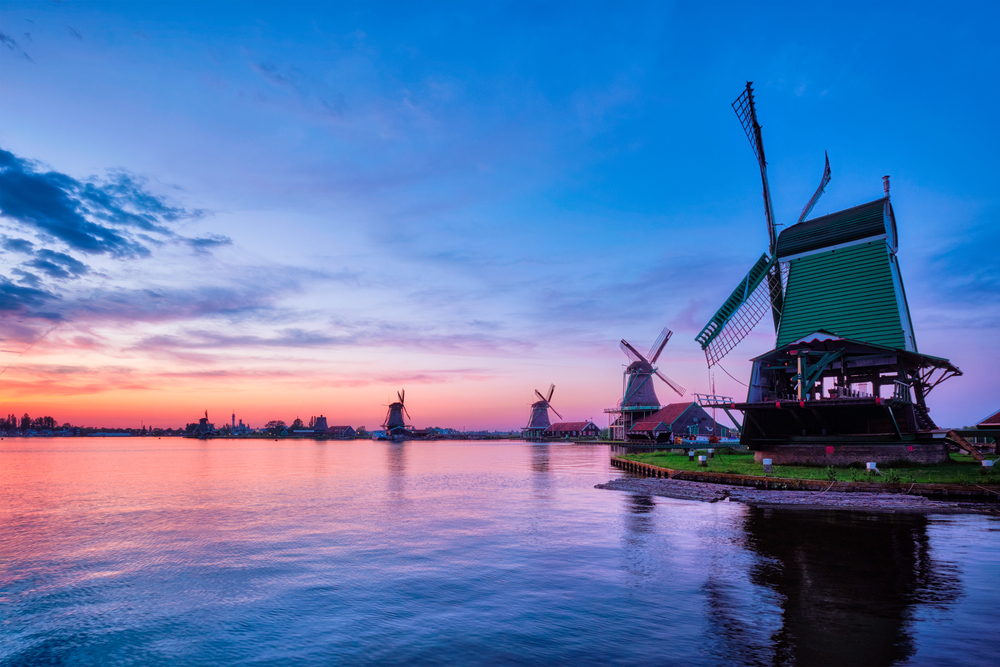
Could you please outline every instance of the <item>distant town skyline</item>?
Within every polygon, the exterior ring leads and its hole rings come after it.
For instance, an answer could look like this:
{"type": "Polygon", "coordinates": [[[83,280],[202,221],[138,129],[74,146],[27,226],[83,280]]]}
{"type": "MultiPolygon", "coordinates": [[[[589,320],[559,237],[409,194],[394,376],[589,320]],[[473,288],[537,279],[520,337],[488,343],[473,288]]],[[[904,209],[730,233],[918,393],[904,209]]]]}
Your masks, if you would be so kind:
{"type": "Polygon", "coordinates": [[[993,34],[998,11],[993,4],[882,4],[506,3],[5,3],[0,15],[0,370],[0,412],[112,427],[181,426],[208,412],[254,423],[324,414],[331,423],[377,428],[395,392],[405,388],[413,424],[483,430],[518,430],[528,419],[535,392],[556,384],[553,406],[568,420],[608,425],[603,411],[621,398],[624,358],[617,341],[652,341],[665,325],[674,331],[660,367],[689,391],[683,399],[658,383],[661,403],[687,402],[695,391],[743,397],[751,359],[773,347],[774,334],[765,321],[711,375],[694,337],[767,245],[759,171],[730,103],[754,80],[777,220],[792,225],[817,185],[828,150],[833,177],[813,217],[880,198],[887,173],[900,234],[898,255],[920,352],[951,359],[966,374],[935,389],[928,402],[939,425],[970,425],[1000,407],[1000,271],[995,116],[1000,49],[993,34]]]}

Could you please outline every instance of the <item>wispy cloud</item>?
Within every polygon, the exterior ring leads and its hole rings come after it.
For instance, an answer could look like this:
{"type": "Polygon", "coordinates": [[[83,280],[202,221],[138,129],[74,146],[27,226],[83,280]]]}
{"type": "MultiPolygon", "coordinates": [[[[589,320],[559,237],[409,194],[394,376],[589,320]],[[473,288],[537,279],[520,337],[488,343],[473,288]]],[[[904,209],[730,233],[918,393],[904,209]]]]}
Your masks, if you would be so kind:
{"type": "Polygon", "coordinates": [[[361,321],[334,325],[333,331],[306,330],[299,328],[284,328],[267,335],[249,334],[234,334],[212,330],[186,330],[176,334],[148,336],[130,347],[130,351],[168,354],[190,359],[191,355],[208,351],[225,351],[282,348],[292,350],[318,348],[333,350],[344,348],[393,348],[464,356],[508,356],[523,353],[533,348],[534,344],[522,338],[475,331],[457,332],[442,332],[431,327],[385,322],[361,321]]]}
{"type": "MultiPolygon", "coordinates": [[[[4,46],[19,57],[23,58],[31,62],[33,62],[32,58],[19,46],[16,40],[4,33],[0,32],[0,46],[4,46]]],[[[30,33],[25,33],[26,38],[31,41],[30,33]]]]}
{"type": "Polygon", "coordinates": [[[65,244],[69,249],[88,254],[129,258],[150,256],[148,243],[142,243],[138,235],[144,233],[172,239],[176,235],[167,224],[200,216],[202,211],[192,211],[170,206],[161,198],[148,192],[141,180],[124,172],[113,172],[107,179],[82,181],[55,171],[41,171],[36,163],[18,157],[0,148],[0,216],[40,235],[65,244]]]}
{"type": "Polygon", "coordinates": [[[35,259],[25,262],[24,265],[37,269],[50,277],[58,279],[67,279],[79,277],[88,274],[91,269],[86,264],[64,253],[52,251],[47,249],[39,249],[35,255],[35,259]]]}
{"type": "Polygon", "coordinates": [[[0,311],[10,314],[15,313],[45,319],[61,319],[58,314],[40,312],[34,309],[46,306],[58,300],[58,296],[45,290],[34,287],[15,284],[5,277],[0,276],[0,311]]]}
{"type": "Polygon", "coordinates": [[[12,238],[4,236],[0,244],[5,249],[12,252],[16,252],[24,254],[28,254],[32,252],[34,248],[34,244],[27,240],[19,238],[12,238]]]}
{"type": "Polygon", "coordinates": [[[204,255],[210,254],[210,250],[216,248],[224,246],[232,245],[233,242],[231,238],[220,235],[213,234],[203,237],[186,239],[185,243],[189,246],[194,249],[196,253],[204,255]]]}
{"type": "Polygon", "coordinates": [[[236,368],[187,368],[175,371],[152,372],[127,366],[103,365],[68,365],[31,363],[12,368],[4,376],[5,395],[14,398],[29,398],[35,396],[91,396],[114,392],[157,392],[209,381],[216,387],[257,385],[264,383],[302,389],[357,388],[385,385],[395,386],[409,384],[446,384],[466,382],[484,382],[496,377],[494,370],[478,367],[465,367],[449,369],[419,369],[396,372],[378,372],[362,375],[332,372],[328,369],[236,368]]]}

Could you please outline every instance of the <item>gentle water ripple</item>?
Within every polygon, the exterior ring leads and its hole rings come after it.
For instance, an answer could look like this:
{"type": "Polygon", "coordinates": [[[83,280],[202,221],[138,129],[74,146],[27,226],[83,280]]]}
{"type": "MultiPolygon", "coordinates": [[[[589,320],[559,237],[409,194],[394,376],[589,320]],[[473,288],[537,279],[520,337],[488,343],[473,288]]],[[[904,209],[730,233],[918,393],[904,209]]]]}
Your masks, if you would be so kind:
{"type": "Polygon", "coordinates": [[[731,503],[704,504],[597,490],[592,485],[617,476],[605,447],[508,443],[416,443],[162,440],[150,439],[7,439],[0,447],[0,665],[430,664],[990,664],[996,656],[991,620],[1000,581],[1000,522],[981,517],[905,517],[753,510],[731,503]]]}

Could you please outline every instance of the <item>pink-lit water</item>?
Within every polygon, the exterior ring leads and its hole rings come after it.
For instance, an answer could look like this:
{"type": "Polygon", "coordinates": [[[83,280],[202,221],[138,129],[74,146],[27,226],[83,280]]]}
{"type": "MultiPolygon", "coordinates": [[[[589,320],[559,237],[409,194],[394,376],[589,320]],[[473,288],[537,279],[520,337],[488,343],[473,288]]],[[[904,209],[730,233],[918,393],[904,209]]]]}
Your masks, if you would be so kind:
{"type": "Polygon", "coordinates": [[[513,443],[245,441],[118,438],[0,440],[0,665],[432,664],[996,664],[995,606],[1000,592],[1000,521],[977,516],[907,517],[752,510],[732,503],[702,504],[593,489],[593,485],[621,475],[609,465],[607,447],[513,443]]]}

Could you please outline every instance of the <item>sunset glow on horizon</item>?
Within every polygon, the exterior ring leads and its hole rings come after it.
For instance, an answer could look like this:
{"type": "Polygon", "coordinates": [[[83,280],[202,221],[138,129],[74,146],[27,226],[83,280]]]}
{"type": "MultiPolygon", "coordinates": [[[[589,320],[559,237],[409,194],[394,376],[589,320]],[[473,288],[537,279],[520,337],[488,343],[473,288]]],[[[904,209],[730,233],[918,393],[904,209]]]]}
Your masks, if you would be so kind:
{"type": "Polygon", "coordinates": [[[688,393],[655,385],[662,404],[690,400],[693,392],[743,397],[752,358],[774,347],[774,334],[766,321],[711,373],[694,337],[767,247],[759,171],[731,102],[754,80],[777,220],[792,225],[817,185],[827,150],[834,176],[812,217],[879,199],[887,173],[899,231],[899,260],[920,353],[951,359],[965,374],[935,389],[928,401],[938,425],[969,425],[1000,408],[1000,196],[996,189],[998,51],[995,8],[984,4],[953,15],[934,5],[846,5],[835,17],[819,6],[528,3],[436,4],[5,3],[0,15],[0,317],[0,414],[52,415],[61,425],[181,427],[207,413],[216,424],[327,416],[328,423],[377,428],[394,393],[404,387],[414,426],[501,430],[524,427],[535,391],[557,386],[552,403],[565,420],[609,424],[604,411],[622,397],[622,337],[645,351],[664,325],[675,332],[658,365],[688,393]]]}

